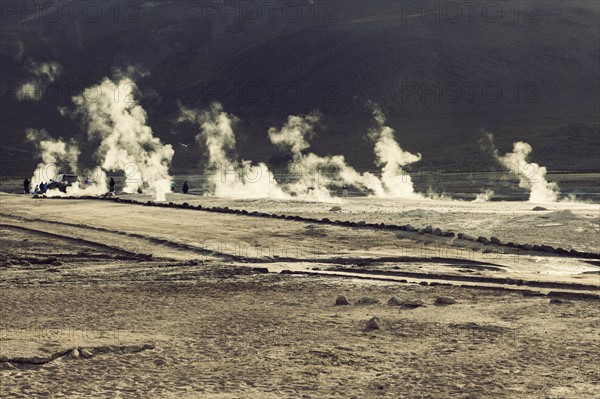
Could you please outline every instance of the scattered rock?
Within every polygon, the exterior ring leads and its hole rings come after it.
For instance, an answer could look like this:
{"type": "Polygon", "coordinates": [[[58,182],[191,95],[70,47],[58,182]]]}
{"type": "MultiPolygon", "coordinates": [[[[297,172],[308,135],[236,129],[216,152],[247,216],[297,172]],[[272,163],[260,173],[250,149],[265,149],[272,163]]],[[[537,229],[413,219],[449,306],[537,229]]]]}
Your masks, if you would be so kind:
{"type": "Polygon", "coordinates": [[[457,236],[460,240],[461,239],[472,241],[473,241],[477,240],[473,237],[469,235],[462,233],[458,233],[457,236]]]}
{"type": "Polygon", "coordinates": [[[378,299],[369,297],[364,297],[362,298],[361,298],[357,301],[357,305],[370,305],[379,304],[380,302],[378,299]]]}
{"type": "Polygon", "coordinates": [[[84,348],[83,347],[80,351],[81,356],[85,358],[89,358],[93,357],[93,353],[90,351],[84,348]]]}
{"type": "Polygon", "coordinates": [[[424,302],[421,301],[416,299],[404,299],[401,303],[401,305],[402,307],[411,309],[419,307],[424,306],[424,302]]]}
{"type": "Polygon", "coordinates": [[[405,230],[410,232],[414,232],[418,230],[410,224],[408,224],[405,226],[405,230]]]}
{"type": "Polygon", "coordinates": [[[51,262],[50,265],[55,266],[60,266],[63,264],[59,261],[53,261],[55,262],[51,262]]]}
{"type": "Polygon", "coordinates": [[[344,296],[338,296],[336,300],[335,305],[338,306],[350,305],[350,303],[346,297],[344,296]]]}
{"type": "Polygon", "coordinates": [[[477,241],[485,245],[489,245],[492,243],[485,237],[481,236],[479,237],[478,237],[477,241]]]}
{"type": "Polygon", "coordinates": [[[422,281],[418,283],[420,284],[419,285],[423,286],[427,286],[429,285],[428,282],[422,281]]]}
{"type": "Polygon", "coordinates": [[[17,368],[13,365],[13,364],[9,362],[3,362],[5,361],[1,362],[0,363],[0,370],[13,370],[17,368]]]}
{"type": "Polygon", "coordinates": [[[378,317],[374,317],[367,321],[366,328],[366,330],[381,330],[384,328],[383,321],[378,317]]]}
{"type": "Polygon", "coordinates": [[[70,352],[70,356],[74,359],[79,359],[80,357],[80,353],[78,349],[74,349],[70,352]]]}
{"type": "Polygon", "coordinates": [[[490,240],[491,243],[497,245],[501,245],[501,241],[496,237],[491,237],[490,240]]]}
{"type": "Polygon", "coordinates": [[[424,306],[424,304],[423,302],[419,300],[410,299],[408,300],[403,301],[402,306],[406,308],[415,308],[424,306]]]}
{"type": "Polygon", "coordinates": [[[545,252],[554,253],[555,251],[555,249],[551,246],[545,245],[541,245],[540,248],[540,250],[545,252]]]}
{"type": "Polygon", "coordinates": [[[562,304],[566,303],[566,301],[562,299],[558,298],[552,298],[551,300],[550,298],[550,303],[553,304],[562,304]]]}
{"type": "Polygon", "coordinates": [[[544,207],[540,206],[536,206],[531,210],[534,211],[547,211],[548,209],[544,207]]]}
{"type": "Polygon", "coordinates": [[[393,306],[401,306],[405,300],[405,298],[401,298],[396,296],[392,296],[388,301],[388,305],[393,306]]]}
{"type": "Polygon", "coordinates": [[[438,236],[442,236],[443,234],[440,228],[435,228],[434,230],[433,228],[432,234],[438,236]]]}
{"type": "Polygon", "coordinates": [[[438,305],[448,305],[455,304],[456,302],[456,301],[453,297],[445,296],[441,296],[437,298],[436,299],[435,304],[438,305]]]}
{"type": "Polygon", "coordinates": [[[342,208],[339,206],[334,206],[328,211],[333,212],[338,212],[342,211],[342,208]]]}
{"type": "Polygon", "coordinates": [[[543,292],[539,291],[531,290],[526,290],[528,291],[523,291],[523,296],[530,297],[535,297],[546,296],[543,292]]]}

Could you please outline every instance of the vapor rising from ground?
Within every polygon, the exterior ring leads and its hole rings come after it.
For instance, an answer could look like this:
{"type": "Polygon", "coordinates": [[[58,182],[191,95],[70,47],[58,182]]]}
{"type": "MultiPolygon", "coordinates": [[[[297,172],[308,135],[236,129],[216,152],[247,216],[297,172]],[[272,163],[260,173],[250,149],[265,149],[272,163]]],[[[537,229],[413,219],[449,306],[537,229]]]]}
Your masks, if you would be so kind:
{"type": "Polygon", "coordinates": [[[519,187],[529,190],[529,201],[533,203],[552,203],[557,202],[560,192],[557,184],[546,180],[547,168],[536,163],[528,162],[528,158],[533,148],[527,143],[519,141],[514,143],[512,152],[501,155],[495,147],[493,143],[493,135],[488,132],[487,137],[492,148],[493,154],[497,161],[519,179],[519,187]]]}
{"type": "Polygon", "coordinates": [[[126,176],[124,191],[131,194],[139,189],[146,190],[154,194],[159,201],[165,200],[165,195],[170,189],[171,178],[169,174],[169,168],[174,152],[170,144],[165,145],[153,135],[152,129],[146,124],[147,113],[135,100],[136,84],[128,77],[122,77],[114,81],[106,77],[97,85],[86,89],[82,94],[72,98],[77,107],[76,114],[81,116],[85,123],[89,142],[99,142],[98,150],[94,154],[102,171],[122,171],[126,176]]]}
{"type": "Polygon", "coordinates": [[[235,116],[227,114],[220,103],[213,103],[209,110],[197,110],[181,107],[179,122],[191,122],[198,125],[199,131],[196,137],[197,143],[205,149],[206,162],[208,166],[216,168],[216,173],[212,174],[204,193],[224,197],[241,198],[284,198],[289,197],[280,188],[266,165],[261,162],[256,165],[246,160],[239,161],[235,153],[236,147],[236,139],[233,128],[237,121],[235,116]]]}
{"type": "MultiPolygon", "coordinates": [[[[134,100],[137,88],[134,81],[129,76],[121,76],[113,80],[105,78],[98,84],[85,89],[81,94],[73,97],[73,102],[76,107],[74,111],[60,110],[64,113],[81,119],[85,127],[87,143],[77,143],[72,139],[68,144],[59,139],[53,139],[45,132],[28,131],[28,140],[36,142],[42,161],[32,180],[36,182],[44,181],[54,178],[56,174],[66,169],[71,173],[77,173],[91,177],[89,186],[82,187],[77,183],[67,189],[66,195],[99,195],[106,193],[107,172],[121,172],[126,176],[123,192],[132,193],[142,190],[153,194],[158,201],[164,201],[166,192],[170,191],[171,178],[169,168],[174,152],[171,145],[163,143],[153,135],[152,129],[146,124],[147,112],[134,100]],[[84,144],[96,149],[93,153],[80,156],[84,144]],[[82,166],[90,164],[89,157],[95,166],[82,166]]],[[[65,195],[54,189],[47,195],[65,195]]]]}

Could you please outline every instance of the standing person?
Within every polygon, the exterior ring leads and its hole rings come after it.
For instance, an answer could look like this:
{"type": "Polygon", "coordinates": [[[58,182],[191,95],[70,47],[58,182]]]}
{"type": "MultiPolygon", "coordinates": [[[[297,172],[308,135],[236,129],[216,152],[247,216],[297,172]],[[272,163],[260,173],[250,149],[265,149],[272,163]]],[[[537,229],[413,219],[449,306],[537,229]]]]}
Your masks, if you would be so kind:
{"type": "Polygon", "coordinates": [[[26,178],[23,183],[24,193],[29,195],[31,187],[29,186],[31,185],[29,180],[26,178]]]}
{"type": "Polygon", "coordinates": [[[115,192],[115,182],[112,176],[110,179],[109,187],[110,187],[109,193],[114,194],[115,192]]]}
{"type": "Polygon", "coordinates": [[[36,195],[40,194],[39,186],[37,184],[34,189],[33,194],[36,195]]]}
{"type": "Polygon", "coordinates": [[[171,190],[172,192],[176,192],[177,188],[177,186],[176,182],[173,181],[171,184],[171,190]]]}
{"type": "Polygon", "coordinates": [[[182,190],[184,194],[187,194],[189,190],[189,185],[187,181],[185,181],[183,185],[182,190]]]}

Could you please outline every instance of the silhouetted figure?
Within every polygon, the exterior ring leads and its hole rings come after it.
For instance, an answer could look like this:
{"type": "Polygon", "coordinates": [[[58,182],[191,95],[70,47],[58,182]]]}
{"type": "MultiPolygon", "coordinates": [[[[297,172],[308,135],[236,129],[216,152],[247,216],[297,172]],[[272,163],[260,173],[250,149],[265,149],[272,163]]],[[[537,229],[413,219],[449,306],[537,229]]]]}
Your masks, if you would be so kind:
{"type": "Polygon", "coordinates": [[[27,177],[23,183],[24,192],[25,194],[29,194],[30,192],[30,182],[27,177]]]}
{"type": "Polygon", "coordinates": [[[115,190],[115,182],[113,178],[111,177],[109,184],[110,189],[109,192],[114,194],[115,190]]]}
{"type": "Polygon", "coordinates": [[[187,181],[185,181],[183,185],[182,190],[184,194],[187,194],[189,190],[189,185],[187,181]]]}
{"type": "Polygon", "coordinates": [[[177,186],[176,182],[173,181],[171,184],[171,190],[172,192],[176,192],[177,188],[177,186]]]}
{"type": "Polygon", "coordinates": [[[36,185],[33,192],[34,195],[39,195],[40,193],[39,187],[40,186],[36,185]]]}
{"type": "Polygon", "coordinates": [[[347,185],[343,185],[342,188],[342,197],[346,197],[350,196],[348,194],[348,187],[347,185]]]}

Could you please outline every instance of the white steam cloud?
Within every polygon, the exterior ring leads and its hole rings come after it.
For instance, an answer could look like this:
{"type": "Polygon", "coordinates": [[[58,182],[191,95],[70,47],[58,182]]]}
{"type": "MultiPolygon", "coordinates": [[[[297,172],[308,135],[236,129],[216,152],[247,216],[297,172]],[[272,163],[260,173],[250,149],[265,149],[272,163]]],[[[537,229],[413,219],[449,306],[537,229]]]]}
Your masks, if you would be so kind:
{"type": "Polygon", "coordinates": [[[394,130],[384,125],[386,119],[378,106],[372,105],[377,126],[369,131],[369,136],[374,143],[374,149],[377,165],[381,167],[381,178],[369,172],[360,173],[347,164],[343,155],[327,156],[320,156],[313,153],[305,153],[310,146],[308,139],[314,135],[313,129],[319,118],[318,113],[305,116],[289,116],[286,124],[279,130],[272,128],[268,132],[271,142],[283,150],[290,152],[292,159],[288,167],[289,172],[297,177],[295,181],[286,185],[286,190],[300,197],[307,197],[319,200],[331,200],[330,188],[334,186],[351,185],[374,196],[381,197],[410,198],[422,197],[415,193],[412,181],[409,175],[403,171],[403,167],[421,160],[421,154],[415,155],[402,149],[394,137],[394,130]]]}
{"type": "Polygon", "coordinates": [[[488,189],[483,192],[478,194],[477,194],[476,198],[471,202],[488,202],[492,199],[494,195],[494,191],[489,189],[488,189]]]}
{"type": "MultiPolygon", "coordinates": [[[[493,147],[494,155],[497,160],[513,174],[519,179],[519,187],[529,190],[529,202],[536,203],[550,203],[557,202],[560,192],[557,184],[546,180],[547,171],[546,167],[541,166],[536,163],[527,162],[529,156],[532,151],[532,147],[527,143],[523,142],[517,142],[513,144],[513,151],[502,156],[499,153],[497,149],[493,147]]],[[[493,145],[493,135],[488,133],[488,138],[493,145]]]]}
{"type": "MultiPolygon", "coordinates": [[[[114,81],[106,77],[98,84],[84,90],[82,94],[72,97],[76,108],[74,115],[81,117],[86,125],[88,143],[97,148],[92,157],[81,162],[80,147],[72,140],[67,143],[60,139],[52,139],[45,131],[27,130],[27,138],[36,144],[42,160],[31,182],[38,182],[53,180],[58,173],[77,174],[88,177],[85,185],[83,181],[77,182],[67,188],[66,194],[53,189],[48,195],[101,195],[107,193],[106,172],[122,171],[125,176],[124,192],[133,193],[141,189],[154,195],[157,201],[166,201],[166,193],[170,191],[171,178],[169,168],[174,152],[171,146],[162,144],[146,123],[146,111],[135,102],[136,85],[129,77],[123,77],[114,81]],[[90,159],[95,165],[92,169],[82,168],[81,164],[89,164],[90,159]]],[[[39,67],[40,74],[50,77],[55,76],[57,69],[51,66],[39,67]]]]}
{"type": "Polygon", "coordinates": [[[16,96],[19,101],[40,101],[46,86],[55,81],[62,71],[62,67],[56,62],[39,63],[35,62],[32,62],[25,68],[35,77],[21,84],[17,90],[16,96]]]}
{"type": "Polygon", "coordinates": [[[153,135],[152,129],[146,124],[147,115],[144,109],[136,103],[135,96],[137,88],[135,82],[128,77],[113,80],[105,78],[97,85],[85,89],[81,95],[76,96],[72,99],[77,107],[76,113],[82,117],[87,127],[88,141],[99,143],[95,156],[102,171],[122,171],[125,175],[125,185],[123,191],[134,194],[139,189],[155,195],[157,201],[164,201],[172,180],[169,171],[174,151],[171,145],[165,145],[153,135]]]}
{"type": "MultiPolygon", "coordinates": [[[[38,165],[31,179],[32,190],[36,186],[43,182],[48,183],[56,178],[61,173],[67,172],[76,174],[81,172],[79,165],[80,152],[76,144],[73,140],[66,142],[61,139],[52,138],[45,130],[27,129],[26,136],[29,141],[35,144],[41,157],[41,161],[38,165]]],[[[89,185],[83,186],[78,182],[67,188],[65,193],[55,189],[50,190],[45,193],[48,196],[89,195],[100,195],[106,193],[107,189],[105,176],[101,170],[97,169],[92,171],[86,171],[88,176],[94,176],[94,179],[89,179],[89,185]]]]}
{"type": "Polygon", "coordinates": [[[283,150],[291,153],[292,160],[288,166],[288,171],[296,180],[285,185],[287,191],[298,197],[323,201],[332,201],[330,186],[353,185],[363,189],[369,189],[378,194],[383,194],[381,183],[377,177],[370,173],[361,174],[347,164],[343,155],[329,156],[320,156],[313,153],[302,152],[310,147],[307,138],[312,138],[314,125],[319,119],[318,113],[305,116],[289,116],[286,124],[279,130],[272,127],[268,132],[271,142],[283,150]]]}
{"type": "Polygon", "coordinates": [[[376,164],[382,168],[382,173],[381,178],[384,188],[384,196],[406,198],[421,197],[415,193],[411,177],[403,170],[404,166],[418,162],[422,159],[421,154],[413,154],[402,149],[394,137],[394,129],[384,125],[385,121],[385,117],[383,113],[377,106],[373,105],[373,112],[377,127],[370,130],[369,136],[375,143],[376,164]]]}
{"type": "Polygon", "coordinates": [[[178,122],[191,122],[197,124],[199,128],[196,140],[200,146],[205,148],[208,166],[216,169],[216,173],[210,174],[209,185],[207,192],[212,195],[235,198],[284,198],[288,197],[278,185],[265,163],[254,164],[250,161],[243,160],[239,162],[235,154],[236,142],[233,126],[239,121],[235,116],[227,114],[220,103],[214,102],[209,110],[198,110],[181,107],[178,122]]]}

